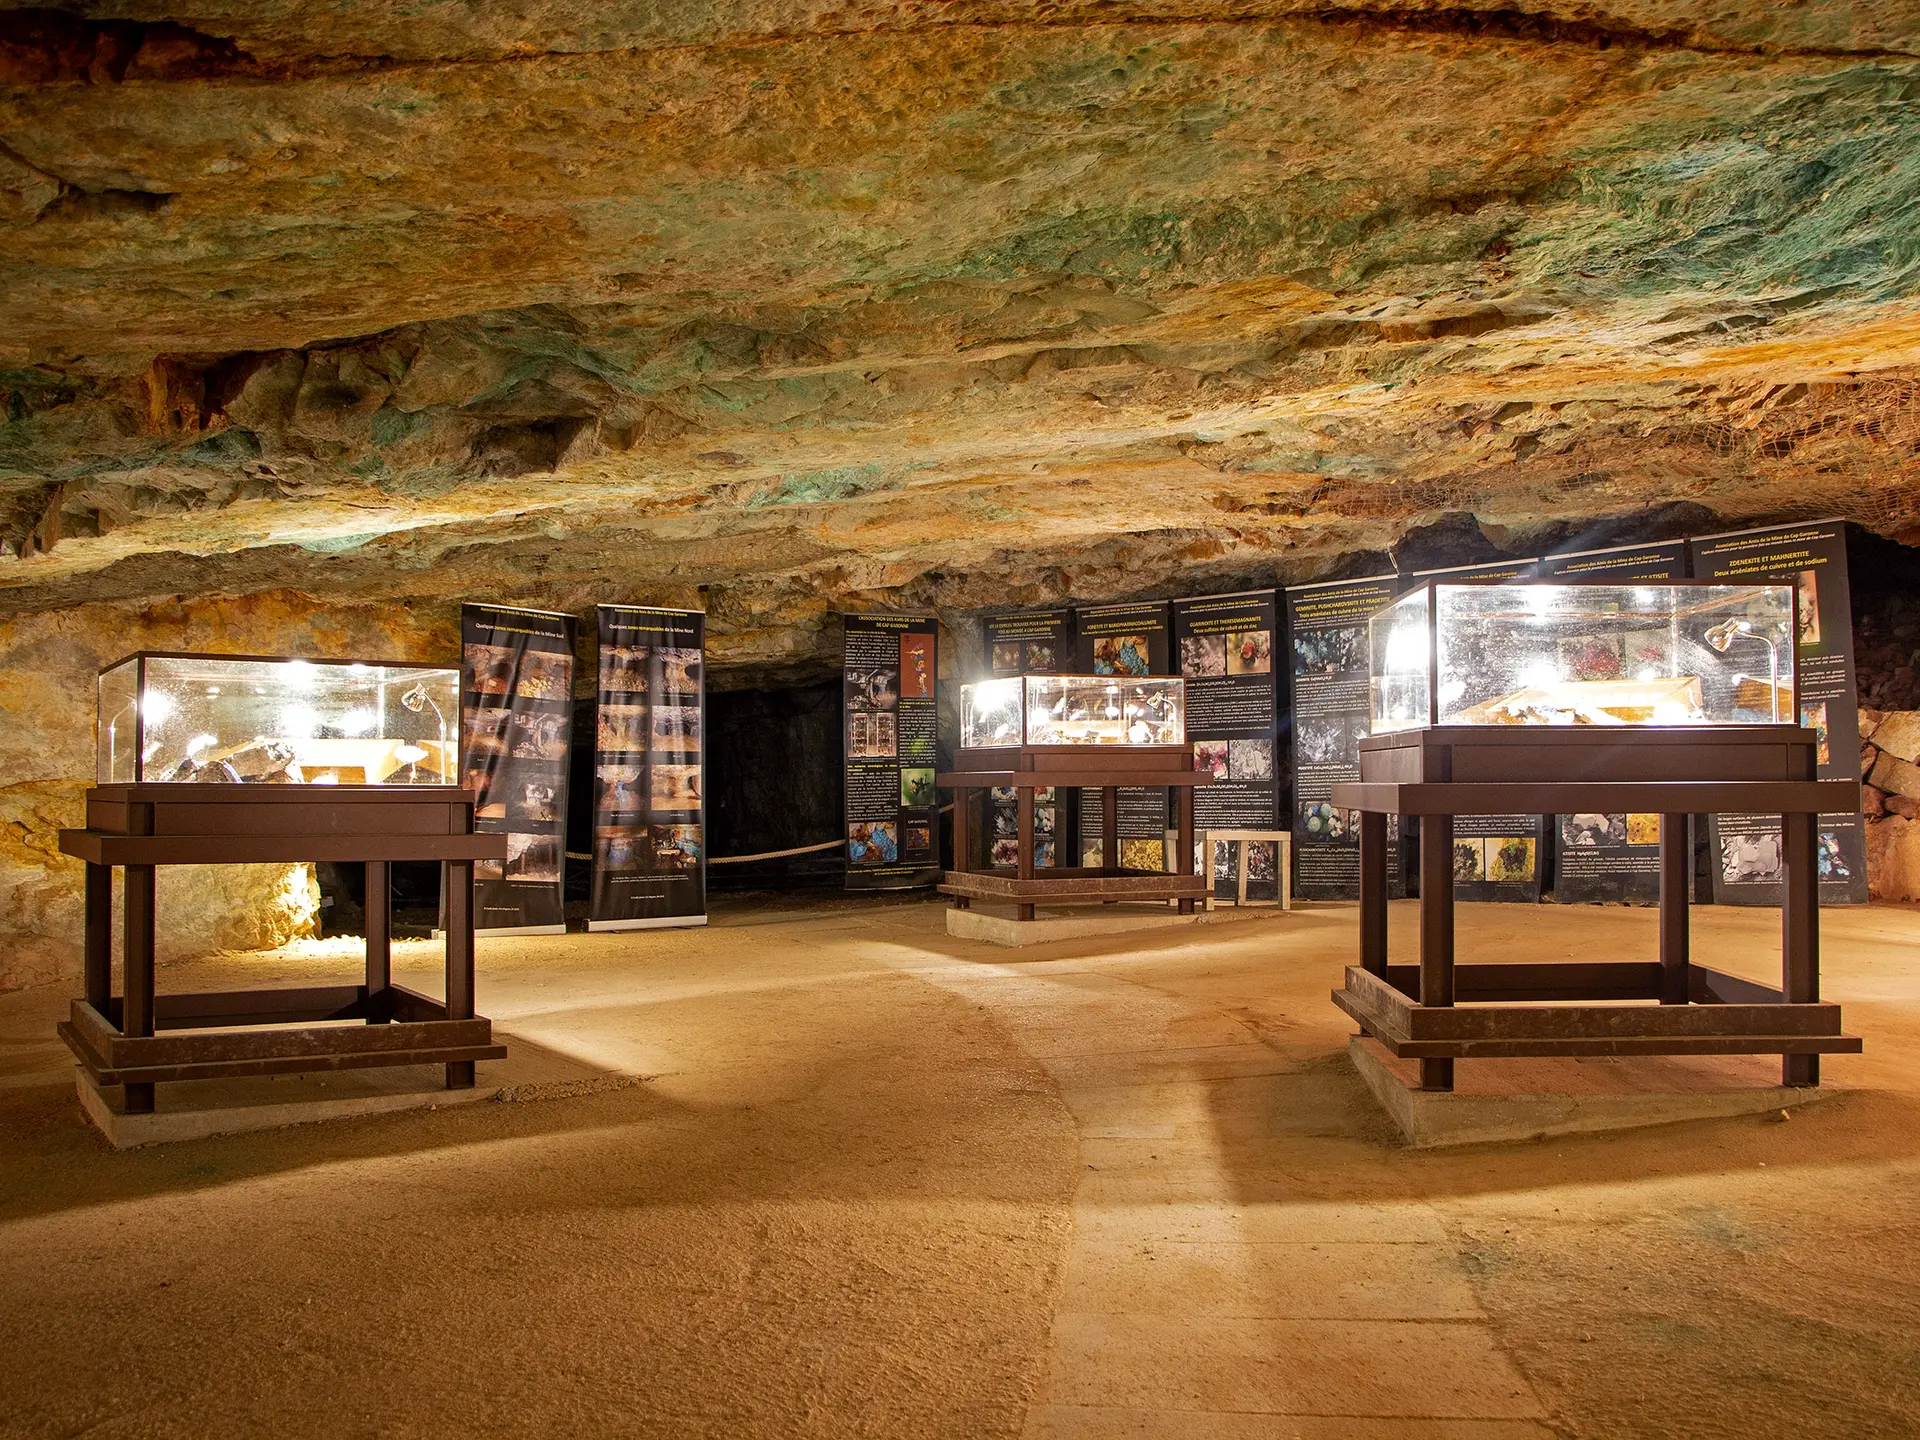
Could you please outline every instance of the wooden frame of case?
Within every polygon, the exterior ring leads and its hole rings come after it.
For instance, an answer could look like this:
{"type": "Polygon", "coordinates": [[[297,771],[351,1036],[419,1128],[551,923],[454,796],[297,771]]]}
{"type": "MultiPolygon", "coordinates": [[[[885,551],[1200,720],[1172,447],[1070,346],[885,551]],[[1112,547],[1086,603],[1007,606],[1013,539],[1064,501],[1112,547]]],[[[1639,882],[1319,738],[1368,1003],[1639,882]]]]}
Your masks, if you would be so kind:
{"type": "Polygon", "coordinates": [[[1450,726],[1414,728],[1366,738],[1360,745],[1361,781],[1334,785],[1331,803],[1360,811],[1360,964],[1349,968],[1333,1001],[1396,1057],[1419,1059],[1423,1089],[1451,1090],[1456,1058],[1781,1053],[1784,1085],[1818,1086],[1820,1053],[1858,1053],[1862,1041],[1841,1031],[1840,1006],[1819,1000],[1817,816],[1858,805],[1857,782],[1815,779],[1816,734],[1795,724],[1669,727],[1450,726]],[[1575,812],[1660,814],[1658,960],[1561,963],[1455,963],[1452,818],[1491,813],[1562,814],[1575,812]],[[1690,962],[1688,918],[1692,863],[1687,822],[1694,813],[1765,813],[1782,817],[1785,879],[1782,985],[1776,989],[1690,962]],[[1387,937],[1387,816],[1421,816],[1419,965],[1391,964],[1387,937]]]}
{"type": "Polygon", "coordinates": [[[954,790],[954,868],[937,889],[950,896],[956,909],[968,909],[974,901],[1014,903],[1018,920],[1033,920],[1036,903],[1112,903],[1120,901],[1175,901],[1181,914],[1190,914],[1205,894],[1205,879],[1193,873],[1193,787],[1213,782],[1212,775],[1194,772],[1192,746],[1100,746],[1073,744],[959,749],[954,770],[937,775],[936,785],[954,790]],[[1052,867],[1044,877],[1034,874],[1034,791],[1055,786],[1102,791],[1102,857],[1118,862],[1118,787],[1168,787],[1177,790],[1175,871],[1172,875],[1128,869],[1113,862],[1098,867],[1052,867]],[[974,796],[994,788],[1015,788],[1017,809],[1017,868],[1014,876],[971,870],[969,836],[974,796]]]}
{"type": "Polygon", "coordinates": [[[506,1055],[474,1008],[473,862],[505,858],[507,838],[473,833],[474,793],[455,786],[273,786],[149,782],[98,786],[87,794],[87,828],[60,831],[60,850],[86,862],[84,991],[57,1030],[96,1085],[123,1086],[126,1113],[151,1113],[156,1082],[424,1063],[445,1064],[448,1088],[472,1087],[475,1061],[506,1055]],[[360,862],[367,872],[365,983],[359,985],[159,996],[154,990],[155,870],[163,864],[224,864],[297,861],[360,862]],[[390,961],[389,865],[397,860],[438,860],[444,863],[446,894],[446,1001],[393,984],[390,961]],[[114,868],[124,875],[122,985],[113,994],[111,951],[114,868]],[[359,1027],[320,1026],[318,1021],[363,1020],[359,1027]]]}

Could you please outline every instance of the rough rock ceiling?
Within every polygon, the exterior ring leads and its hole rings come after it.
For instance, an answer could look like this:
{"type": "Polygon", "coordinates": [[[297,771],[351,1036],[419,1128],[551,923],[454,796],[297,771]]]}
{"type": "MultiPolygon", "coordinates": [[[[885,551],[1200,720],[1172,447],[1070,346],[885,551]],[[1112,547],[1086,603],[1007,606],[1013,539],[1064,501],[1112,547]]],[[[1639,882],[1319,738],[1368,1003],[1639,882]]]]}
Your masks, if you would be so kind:
{"type": "Polygon", "coordinates": [[[742,0],[689,3],[84,2],[0,18],[0,609],[289,586],[321,597],[688,598],[702,585],[741,658],[791,652],[839,604],[994,605],[1317,577],[1450,514],[1518,547],[1595,521],[1629,529],[1662,506],[1723,522],[1841,513],[1898,536],[1920,523],[1920,5],[1908,0],[1313,5],[1282,0],[742,0]]]}

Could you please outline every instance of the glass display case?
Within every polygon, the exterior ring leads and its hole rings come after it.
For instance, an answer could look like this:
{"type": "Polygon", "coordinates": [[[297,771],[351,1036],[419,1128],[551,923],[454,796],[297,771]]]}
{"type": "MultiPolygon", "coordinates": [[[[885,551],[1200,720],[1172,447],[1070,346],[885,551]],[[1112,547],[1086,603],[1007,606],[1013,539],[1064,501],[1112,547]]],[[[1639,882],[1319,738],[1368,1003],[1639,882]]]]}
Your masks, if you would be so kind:
{"type": "Polygon", "coordinates": [[[374,663],[140,652],[101,671],[98,682],[97,783],[172,782],[291,784],[453,785],[459,709],[457,669],[374,663]]]}
{"type": "Polygon", "coordinates": [[[1371,731],[1378,735],[1428,725],[1662,726],[1795,723],[1795,593],[1792,584],[1732,584],[1661,581],[1632,584],[1507,584],[1433,581],[1422,584],[1373,616],[1369,624],[1371,731]]]}
{"type": "Polygon", "coordinates": [[[966,749],[1016,747],[1023,742],[1024,682],[1021,677],[1010,677],[961,685],[961,746],[966,749]]]}
{"type": "Polygon", "coordinates": [[[1184,681],[1178,678],[1048,675],[989,680],[961,686],[962,749],[1049,745],[1169,746],[1185,744],[1184,681]]]}

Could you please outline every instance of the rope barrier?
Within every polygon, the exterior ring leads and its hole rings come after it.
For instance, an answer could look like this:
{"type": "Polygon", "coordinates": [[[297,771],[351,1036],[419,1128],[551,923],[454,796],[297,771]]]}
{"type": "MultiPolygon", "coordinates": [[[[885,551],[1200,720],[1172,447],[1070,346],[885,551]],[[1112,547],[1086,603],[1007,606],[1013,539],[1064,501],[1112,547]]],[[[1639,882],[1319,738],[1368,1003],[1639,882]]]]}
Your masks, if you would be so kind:
{"type": "MultiPolygon", "coordinates": [[[[747,856],[711,857],[706,864],[713,865],[735,863],[744,863],[781,858],[833,849],[844,844],[842,840],[836,839],[817,844],[747,856]]],[[[939,813],[944,814],[953,811],[954,805],[950,803],[939,808],[939,813]]]]}
{"type": "MultiPolygon", "coordinates": [[[[721,857],[712,857],[706,862],[710,865],[749,862],[782,858],[832,849],[842,844],[840,840],[830,840],[817,844],[753,855],[721,857]]],[[[593,859],[590,853],[565,851],[566,859],[587,861],[593,859]]]]}
{"type": "Polygon", "coordinates": [[[743,863],[781,858],[833,849],[846,843],[836,839],[817,844],[746,856],[713,857],[708,860],[709,865],[743,863]]]}
{"type": "MultiPolygon", "coordinates": [[[[710,857],[706,863],[712,865],[747,863],[788,857],[830,850],[840,846],[846,842],[835,839],[820,843],[752,855],[719,857],[710,857]]],[[[565,852],[568,859],[591,860],[591,855],[572,852],[565,852]]],[[[950,803],[939,808],[942,814],[951,812],[954,806],[950,803]]]]}

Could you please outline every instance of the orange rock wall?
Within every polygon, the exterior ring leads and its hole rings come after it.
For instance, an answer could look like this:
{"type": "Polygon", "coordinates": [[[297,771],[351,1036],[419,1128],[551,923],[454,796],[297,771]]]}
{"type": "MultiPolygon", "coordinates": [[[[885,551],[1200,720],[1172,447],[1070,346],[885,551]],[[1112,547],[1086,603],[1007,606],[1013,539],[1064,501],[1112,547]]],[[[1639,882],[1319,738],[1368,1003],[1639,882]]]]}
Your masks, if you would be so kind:
{"type": "MultiPolygon", "coordinates": [[[[73,976],[81,970],[82,864],[57,852],[57,830],[84,824],[84,792],[94,777],[95,676],[101,667],[136,649],[153,649],[458,662],[454,613],[445,608],[320,606],[300,593],[276,592],[240,597],[208,597],[150,605],[91,605],[0,620],[0,879],[0,990],[73,976]]],[[[219,949],[267,948],[312,933],[319,896],[307,867],[179,867],[160,871],[158,950],[163,960],[219,949]]]]}

